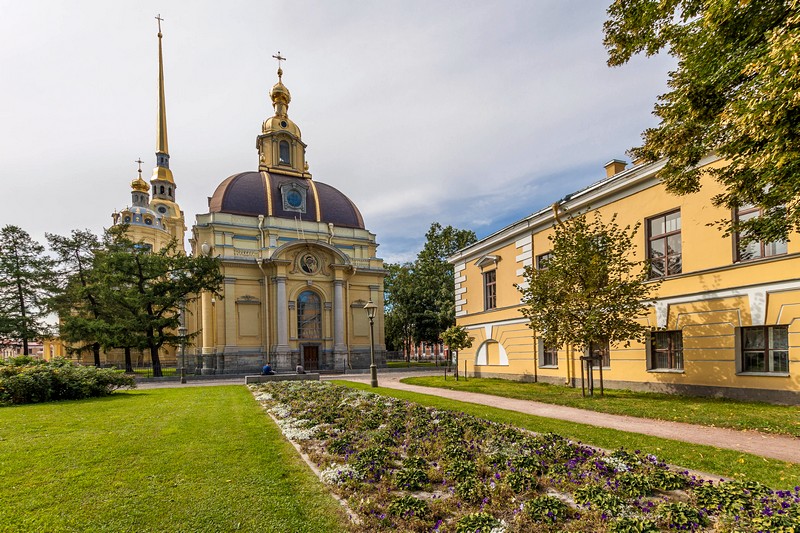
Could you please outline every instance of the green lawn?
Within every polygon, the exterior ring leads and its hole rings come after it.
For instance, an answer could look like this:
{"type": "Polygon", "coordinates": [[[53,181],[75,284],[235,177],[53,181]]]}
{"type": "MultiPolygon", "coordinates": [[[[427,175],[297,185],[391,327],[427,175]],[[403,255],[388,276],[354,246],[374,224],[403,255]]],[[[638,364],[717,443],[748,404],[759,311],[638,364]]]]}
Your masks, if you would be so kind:
{"type": "MultiPolygon", "coordinates": [[[[400,368],[417,367],[436,368],[437,366],[434,362],[428,361],[423,361],[419,362],[411,360],[411,362],[399,361],[391,361],[387,362],[387,368],[400,368]]],[[[438,366],[441,367],[446,366],[441,361],[438,366]]]]}
{"type": "Polygon", "coordinates": [[[0,531],[138,531],[225,531],[324,532],[348,530],[348,522],[341,507],[328,493],[243,386],[219,386],[118,392],[108,398],[1,408],[0,419],[0,531]]]}
{"type": "Polygon", "coordinates": [[[754,430],[800,437],[800,407],[775,405],[757,402],[748,402],[711,398],[706,398],[606,389],[604,395],[600,396],[596,381],[595,397],[582,397],[581,389],[541,383],[528,383],[501,379],[477,378],[456,381],[451,377],[446,381],[440,376],[406,378],[401,381],[409,384],[467,391],[567,406],[607,413],[745,430],[754,430]]]}
{"type": "Polygon", "coordinates": [[[360,388],[438,408],[459,411],[489,420],[512,425],[540,433],[552,432],[586,444],[612,450],[623,447],[629,450],[641,450],[655,455],[671,464],[693,470],[715,474],[727,478],[743,477],[763,483],[775,489],[786,489],[800,484],[800,464],[783,462],[734,451],[664,439],[650,436],[535,416],[491,407],[446,399],[434,396],[380,387],[373,389],[367,384],[336,380],[336,383],[356,388],[360,388]]]}

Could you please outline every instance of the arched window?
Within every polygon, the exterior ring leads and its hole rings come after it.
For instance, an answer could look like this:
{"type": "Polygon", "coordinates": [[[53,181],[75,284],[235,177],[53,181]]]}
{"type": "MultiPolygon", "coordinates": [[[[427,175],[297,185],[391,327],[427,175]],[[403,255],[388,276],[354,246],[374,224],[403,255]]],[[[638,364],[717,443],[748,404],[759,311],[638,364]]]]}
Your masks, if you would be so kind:
{"type": "Polygon", "coordinates": [[[170,186],[168,189],[168,193],[171,198],[172,195],[172,190],[170,186]]]}
{"type": "Polygon", "coordinates": [[[162,186],[164,185],[160,186],[160,194],[164,194],[165,190],[164,186],[162,186]]]}
{"type": "Polygon", "coordinates": [[[288,141],[280,141],[279,146],[279,164],[291,164],[290,157],[290,147],[288,141]]]}
{"type": "Polygon", "coordinates": [[[322,339],[321,322],[321,304],[320,297],[315,293],[311,291],[305,291],[298,296],[297,303],[298,338],[303,339],[322,339]]]}

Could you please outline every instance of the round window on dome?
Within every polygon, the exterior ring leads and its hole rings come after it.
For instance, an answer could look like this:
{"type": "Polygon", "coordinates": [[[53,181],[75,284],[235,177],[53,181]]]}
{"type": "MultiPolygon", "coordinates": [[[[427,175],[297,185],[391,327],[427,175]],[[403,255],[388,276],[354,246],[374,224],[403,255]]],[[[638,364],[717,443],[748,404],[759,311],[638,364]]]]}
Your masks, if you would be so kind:
{"type": "Polygon", "coordinates": [[[288,191],[286,195],[286,201],[289,206],[293,208],[299,208],[302,206],[303,200],[301,193],[297,189],[293,189],[288,191]]]}

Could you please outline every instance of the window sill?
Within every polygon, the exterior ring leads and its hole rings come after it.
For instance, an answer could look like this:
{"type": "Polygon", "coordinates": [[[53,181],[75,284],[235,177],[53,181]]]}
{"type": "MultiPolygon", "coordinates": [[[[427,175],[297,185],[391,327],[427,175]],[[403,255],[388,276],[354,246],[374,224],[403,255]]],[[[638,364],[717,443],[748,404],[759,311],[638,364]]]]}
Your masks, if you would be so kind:
{"type": "Polygon", "coordinates": [[[764,377],[790,377],[790,373],[786,372],[737,372],[736,375],[738,376],[742,376],[749,377],[747,376],[764,377]]]}
{"type": "Polygon", "coordinates": [[[539,365],[539,368],[542,369],[558,369],[558,365],[539,365]]]}
{"type": "Polygon", "coordinates": [[[663,373],[680,374],[684,374],[686,370],[679,369],[657,368],[650,368],[652,369],[647,369],[647,372],[652,373],[663,373]]]}

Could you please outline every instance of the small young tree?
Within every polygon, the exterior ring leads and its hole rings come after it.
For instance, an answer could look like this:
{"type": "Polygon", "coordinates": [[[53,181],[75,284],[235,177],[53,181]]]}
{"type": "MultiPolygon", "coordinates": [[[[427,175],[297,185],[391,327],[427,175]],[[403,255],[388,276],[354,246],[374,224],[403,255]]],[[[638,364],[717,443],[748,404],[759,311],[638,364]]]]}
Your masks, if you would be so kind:
{"type": "Polygon", "coordinates": [[[451,350],[455,352],[455,375],[457,381],[458,379],[458,352],[462,349],[471,347],[474,338],[469,336],[464,326],[454,325],[443,332],[441,336],[443,341],[449,348],[451,350]]]}
{"type": "Polygon", "coordinates": [[[589,220],[586,214],[581,214],[556,225],[550,240],[552,244],[551,256],[542,270],[526,266],[524,278],[528,285],[516,286],[522,293],[522,314],[529,319],[529,326],[542,337],[546,345],[561,347],[568,344],[585,350],[593,343],[603,346],[621,342],[628,346],[632,340],[643,340],[649,328],[639,320],[645,313],[647,301],[659,282],[647,282],[648,270],[645,262],[635,260],[633,238],[639,226],[621,228],[615,221],[616,215],[605,225],[599,214],[595,213],[594,220],[589,220]]]}
{"type": "Polygon", "coordinates": [[[29,341],[49,335],[50,327],[46,320],[49,313],[48,301],[54,286],[54,261],[45,255],[44,246],[31,239],[29,234],[17,226],[8,225],[0,229],[0,339],[22,342],[24,355],[29,355],[29,341]]]}

